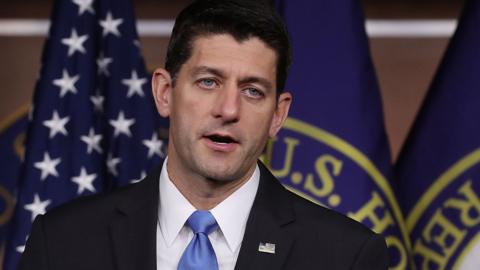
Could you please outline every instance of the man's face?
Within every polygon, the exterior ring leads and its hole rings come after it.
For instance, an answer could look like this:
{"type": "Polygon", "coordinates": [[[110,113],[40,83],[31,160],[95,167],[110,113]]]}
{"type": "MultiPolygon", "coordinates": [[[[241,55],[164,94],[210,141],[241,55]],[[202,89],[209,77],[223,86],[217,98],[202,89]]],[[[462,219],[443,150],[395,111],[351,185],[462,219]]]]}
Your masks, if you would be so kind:
{"type": "Polygon", "coordinates": [[[250,176],[268,138],[275,135],[280,128],[287,115],[291,97],[289,93],[282,93],[277,100],[276,91],[276,53],[257,38],[251,38],[240,43],[227,34],[199,37],[194,41],[191,57],[180,67],[174,88],[167,72],[160,70],[167,75],[164,81],[155,83],[158,78],[154,78],[154,87],[163,91],[154,91],[160,115],[170,117],[169,156],[169,164],[183,177],[199,177],[224,182],[246,179],[250,176]]]}

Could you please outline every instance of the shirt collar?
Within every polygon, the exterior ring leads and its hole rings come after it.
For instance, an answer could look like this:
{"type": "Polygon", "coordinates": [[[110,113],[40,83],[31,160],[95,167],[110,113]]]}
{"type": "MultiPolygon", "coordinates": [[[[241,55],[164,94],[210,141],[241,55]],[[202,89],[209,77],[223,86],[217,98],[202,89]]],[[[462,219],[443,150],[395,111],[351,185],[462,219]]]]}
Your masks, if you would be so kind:
{"type": "Polygon", "coordinates": [[[215,218],[232,252],[236,251],[239,247],[243,238],[248,217],[258,188],[260,175],[259,169],[257,164],[254,172],[248,181],[223,201],[211,210],[210,211],[215,218]]]}
{"type": "MultiPolygon", "coordinates": [[[[232,252],[236,251],[239,247],[242,241],[248,217],[259,185],[260,172],[257,164],[254,172],[248,181],[223,201],[210,211],[215,218],[226,240],[228,245],[232,252]]],[[[196,210],[170,180],[166,165],[169,159],[165,159],[160,176],[159,187],[160,191],[159,222],[163,236],[168,246],[171,246],[190,215],[196,210]]]]}
{"type": "Polygon", "coordinates": [[[196,210],[180,192],[171,181],[168,174],[167,167],[168,157],[163,164],[159,184],[160,203],[159,210],[159,224],[164,238],[166,242],[167,246],[171,246],[190,215],[196,210]]]}

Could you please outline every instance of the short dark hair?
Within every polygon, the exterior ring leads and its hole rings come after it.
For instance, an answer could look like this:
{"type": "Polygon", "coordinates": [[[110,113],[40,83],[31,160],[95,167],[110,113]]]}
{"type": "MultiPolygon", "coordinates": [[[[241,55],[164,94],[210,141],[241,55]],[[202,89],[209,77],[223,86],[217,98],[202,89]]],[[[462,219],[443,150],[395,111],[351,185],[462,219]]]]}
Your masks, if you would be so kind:
{"type": "Polygon", "coordinates": [[[191,56],[193,42],[200,36],[206,36],[214,34],[228,34],[235,38],[238,42],[246,40],[252,37],[257,37],[274,50],[277,56],[276,79],[277,89],[277,93],[283,92],[287,75],[287,71],[291,61],[290,44],[286,28],[282,20],[277,14],[271,5],[259,0],[255,1],[249,0],[199,0],[194,2],[183,10],[176,19],[168,47],[165,63],[165,68],[171,75],[174,83],[177,74],[182,66],[191,56]]]}

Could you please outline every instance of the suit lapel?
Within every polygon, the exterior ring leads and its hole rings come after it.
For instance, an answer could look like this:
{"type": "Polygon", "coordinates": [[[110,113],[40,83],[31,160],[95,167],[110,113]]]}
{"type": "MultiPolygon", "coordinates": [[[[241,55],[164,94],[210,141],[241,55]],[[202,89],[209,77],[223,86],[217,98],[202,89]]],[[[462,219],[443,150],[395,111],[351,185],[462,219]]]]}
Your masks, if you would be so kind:
{"type": "Polygon", "coordinates": [[[259,187],[247,223],[245,234],[235,268],[235,270],[252,269],[281,269],[294,242],[292,234],[288,225],[295,221],[295,216],[290,197],[288,193],[273,175],[265,168],[263,164],[259,163],[260,170],[261,174],[259,187]],[[259,248],[260,243],[264,244],[269,243],[275,245],[275,253],[260,252],[259,248]]]}
{"type": "Polygon", "coordinates": [[[118,270],[132,270],[137,269],[156,270],[156,231],[158,211],[158,200],[159,196],[158,187],[158,182],[161,166],[150,174],[145,179],[129,190],[123,194],[120,194],[118,204],[110,225],[111,239],[116,263],[118,270]]]}
{"type": "MultiPolygon", "coordinates": [[[[295,215],[289,194],[273,175],[265,168],[263,164],[259,163],[261,175],[259,187],[250,213],[235,270],[252,269],[281,269],[294,242],[292,234],[288,225],[295,221],[295,215]],[[276,245],[274,254],[259,251],[259,243],[268,243],[276,245]]],[[[156,270],[156,230],[158,214],[158,202],[159,198],[158,183],[161,167],[160,165],[155,171],[150,174],[142,181],[128,191],[128,196],[119,193],[117,208],[110,225],[112,243],[116,265],[119,270],[132,270],[137,269],[156,270]]]]}

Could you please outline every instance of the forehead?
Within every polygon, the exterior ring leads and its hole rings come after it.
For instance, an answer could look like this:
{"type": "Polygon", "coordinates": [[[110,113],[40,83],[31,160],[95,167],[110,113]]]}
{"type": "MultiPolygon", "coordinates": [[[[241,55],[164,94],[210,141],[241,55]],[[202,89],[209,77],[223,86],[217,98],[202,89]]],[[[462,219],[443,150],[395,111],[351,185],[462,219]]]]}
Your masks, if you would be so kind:
{"type": "Polygon", "coordinates": [[[206,66],[228,72],[232,72],[250,76],[261,76],[275,79],[277,57],[275,51],[269,47],[262,41],[258,38],[254,37],[242,41],[238,41],[228,34],[214,34],[216,35],[200,36],[193,41],[191,55],[185,64],[187,69],[199,66],[206,66]]]}

